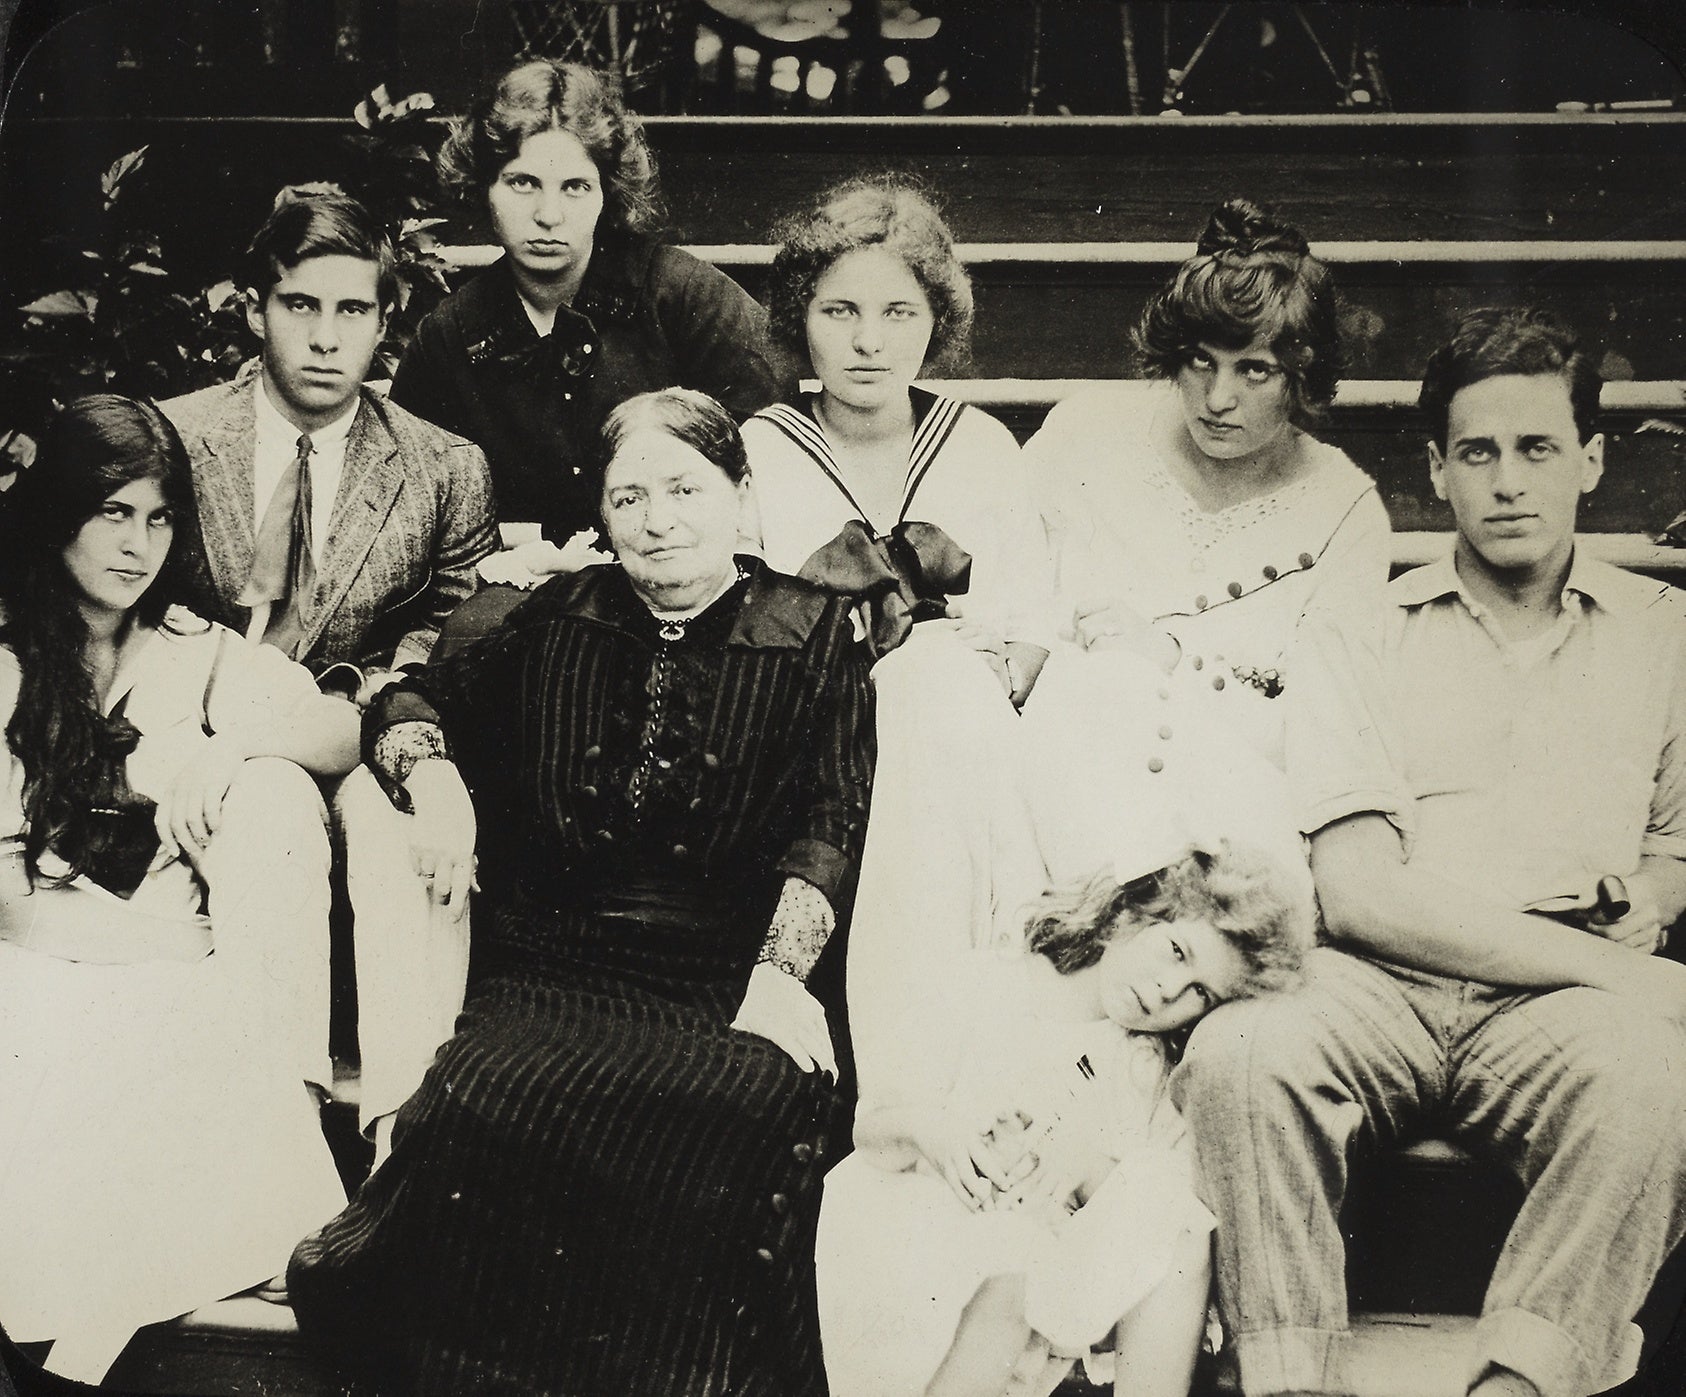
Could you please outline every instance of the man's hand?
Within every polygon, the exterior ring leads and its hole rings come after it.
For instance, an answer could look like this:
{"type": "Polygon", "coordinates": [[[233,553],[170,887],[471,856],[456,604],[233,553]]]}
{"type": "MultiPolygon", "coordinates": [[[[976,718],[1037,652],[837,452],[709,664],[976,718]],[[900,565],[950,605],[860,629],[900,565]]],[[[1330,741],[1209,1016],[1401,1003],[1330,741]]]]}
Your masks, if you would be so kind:
{"type": "Polygon", "coordinates": [[[410,826],[412,868],[426,883],[433,904],[449,910],[459,921],[466,911],[470,892],[476,887],[474,850],[478,831],[472,801],[453,762],[432,757],[417,763],[404,783],[414,811],[410,826]]]}
{"type": "Polygon", "coordinates": [[[1629,883],[1630,911],[1616,922],[1602,924],[1595,918],[1588,920],[1587,929],[1618,944],[1632,948],[1647,956],[1652,955],[1666,944],[1667,928],[1663,925],[1654,897],[1635,880],[1629,883]]]}
{"type": "Polygon", "coordinates": [[[366,672],[354,696],[354,702],[359,710],[365,709],[380,692],[400,679],[402,675],[392,670],[372,669],[366,672]]]}

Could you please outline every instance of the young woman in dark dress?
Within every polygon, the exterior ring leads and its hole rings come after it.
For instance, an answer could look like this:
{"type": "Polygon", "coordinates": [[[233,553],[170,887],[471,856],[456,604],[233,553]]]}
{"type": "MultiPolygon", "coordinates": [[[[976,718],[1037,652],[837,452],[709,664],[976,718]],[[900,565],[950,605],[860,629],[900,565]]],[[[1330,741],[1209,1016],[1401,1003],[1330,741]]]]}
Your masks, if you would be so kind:
{"type": "Polygon", "coordinates": [[[598,476],[605,528],[619,560],[550,581],[481,642],[385,692],[367,722],[367,757],[415,806],[418,871],[466,892],[479,848],[476,936],[466,1011],[419,1092],[398,1114],[391,1153],[341,1217],[298,1249],[290,1279],[300,1323],[383,1388],[408,1394],[475,1392],[798,1394],[824,1392],[813,1293],[813,1227],[835,1122],[834,1059],[823,1012],[803,985],[825,941],[864,837],[871,764],[870,685],[845,602],[734,553],[748,466],[730,414],[703,395],[678,389],[639,396],[609,416],[598,476]]]}
{"type": "MultiPolygon", "coordinates": [[[[777,399],[788,386],[769,363],[762,308],[734,282],[711,266],[651,236],[660,211],[656,169],[640,124],[605,77],[579,66],[538,58],[510,69],[472,113],[458,121],[438,157],[442,181],[486,220],[504,255],[423,320],[394,377],[393,401],[481,445],[491,467],[501,524],[539,524],[556,544],[597,525],[597,499],[584,467],[598,428],[612,407],[637,393],[679,384],[714,396],[740,420],[777,399]]],[[[506,527],[506,543],[536,536],[506,527]]]]}

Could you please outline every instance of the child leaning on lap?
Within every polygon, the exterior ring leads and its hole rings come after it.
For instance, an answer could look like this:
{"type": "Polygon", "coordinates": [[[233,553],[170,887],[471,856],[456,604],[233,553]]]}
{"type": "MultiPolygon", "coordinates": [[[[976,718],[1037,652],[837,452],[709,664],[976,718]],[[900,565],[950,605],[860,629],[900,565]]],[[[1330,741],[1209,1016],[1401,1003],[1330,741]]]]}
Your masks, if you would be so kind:
{"type": "Polygon", "coordinates": [[[827,1177],[817,1256],[819,1296],[828,1378],[835,1397],[1047,1394],[1081,1358],[1091,1379],[1136,1397],[1186,1397],[1205,1324],[1212,1219],[1194,1195],[1185,1131],[1163,1088],[1185,1030],[1225,1000],[1289,988],[1313,936],[1307,872],[1238,842],[1218,841],[1140,875],[1127,864],[1046,892],[1030,910],[1024,949],[974,951],[942,967],[908,967],[930,990],[907,1036],[897,1099],[862,1100],[856,1123],[856,1151],[827,1177]]]}

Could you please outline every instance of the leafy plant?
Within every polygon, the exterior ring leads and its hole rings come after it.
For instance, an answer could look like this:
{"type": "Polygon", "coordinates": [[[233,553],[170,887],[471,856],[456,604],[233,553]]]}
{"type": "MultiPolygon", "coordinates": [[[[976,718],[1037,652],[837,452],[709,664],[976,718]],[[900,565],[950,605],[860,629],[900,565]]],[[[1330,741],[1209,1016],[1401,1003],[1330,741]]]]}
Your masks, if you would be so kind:
{"type": "MultiPolygon", "coordinates": [[[[158,236],[129,220],[124,194],[146,175],[148,146],[119,157],[100,174],[101,208],[85,244],[61,235],[47,240],[61,274],[61,285],[17,307],[17,317],[0,339],[0,490],[33,453],[31,438],[62,403],[87,392],[109,391],[163,399],[231,378],[251,349],[241,292],[228,280],[207,288],[185,287],[168,266],[158,236]]],[[[348,137],[353,157],[345,188],[364,201],[388,228],[398,253],[399,297],[378,361],[389,375],[416,325],[449,290],[435,229],[447,219],[425,136],[434,98],[419,92],[394,103],[383,84],[362,100],[354,113],[360,131],[348,137]]],[[[339,188],[337,184],[291,186],[281,197],[339,188]]]]}
{"type": "Polygon", "coordinates": [[[420,320],[449,292],[446,261],[438,254],[439,240],[433,230],[448,221],[447,202],[441,191],[430,150],[424,139],[434,100],[430,93],[414,93],[394,103],[383,83],[360,101],[353,116],[361,130],[347,139],[360,157],[352,191],[386,224],[397,252],[399,300],[378,355],[389,375],[420,320]]]}
{"type": "Polygon", "coordinates": [[[80,394],[105,390],[155,397],[186,391],[230,376],[241,359],[241,320],[230,288],[187,289],[166,269],[158,237],[126,219],[123,193],[146,167],[147,146],[115,160],[100,176],[102,204],[90,245],[79,247],[63,236],[49,239],[67,283],[18,307],[20,318],[0,355],[0,378],[13,421],[0,420],[0,436],[37,429],[56,406],[80,394]]]}

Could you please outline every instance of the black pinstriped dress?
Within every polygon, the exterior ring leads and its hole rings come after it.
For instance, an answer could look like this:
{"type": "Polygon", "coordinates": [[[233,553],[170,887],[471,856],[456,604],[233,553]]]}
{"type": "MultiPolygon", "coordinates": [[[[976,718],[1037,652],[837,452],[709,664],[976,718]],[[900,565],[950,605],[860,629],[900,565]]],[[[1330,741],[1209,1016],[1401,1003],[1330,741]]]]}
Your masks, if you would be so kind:
{"type": "Polygon", "coordinates": [[[392,1155],[337,1219],[298,1248],[290,1282],[300,1325],[381,1389],[408,1393],[823,1394],[813,1287],[813,1230],[837,1104],[829,1077],[803,1073],[771,1042],[729,1029],[785,876],[796,873],[833,896],[860,850],[870,779],[870,686],[844,604],[745,559],[746,579],[669,641],[614,566],[548,584],[475,649],[434,665],[384,704],[382,723],[436,713],[477,801],[482,866],[468,1001],[456,1032],[397,1121],[392,1155]]]}

